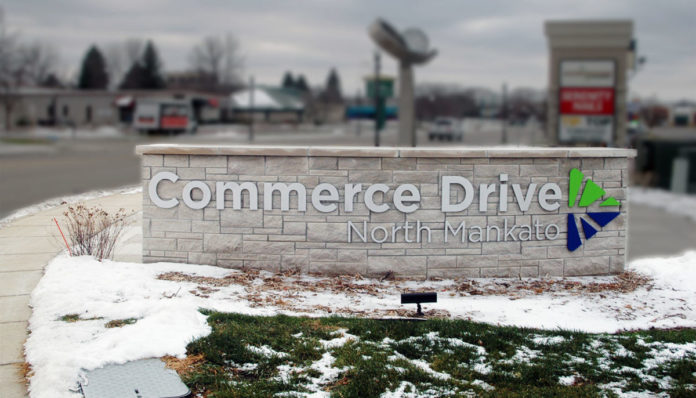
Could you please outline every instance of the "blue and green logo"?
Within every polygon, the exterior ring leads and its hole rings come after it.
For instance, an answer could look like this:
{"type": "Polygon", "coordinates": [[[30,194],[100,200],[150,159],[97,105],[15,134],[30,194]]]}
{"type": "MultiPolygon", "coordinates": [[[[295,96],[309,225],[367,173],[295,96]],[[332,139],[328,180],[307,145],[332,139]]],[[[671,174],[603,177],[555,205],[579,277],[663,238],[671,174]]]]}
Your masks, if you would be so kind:
{"type": "MultiPolygon", "coordinates": [[[[577,203],[578,207],[587,207],[591,205],[602,198],[607,193],[602,188],[590,179],[587,179],[578,203],[577,197],[585,176],[580,170],[574,168],[570,171],[569,178],[569,195],[568,206],[572,209],[577,203]]],[[[568,250],[573,251],[583,245],[575,218],[575,214],[569,212],[567,221],[568,225],[567,240],[567,246],[568,250]]],[[[606,212],[587,212],[586,215],[600,227],[604,227],[617,217],[621,213],[617,211],[610,211],[606,212]]],[[[580,220],[586,241],[591,238],[599,231],[582,217],[578,216],[580,220]]],[[[600,207],[609,207],[620,206],[620,204],[614,197],[609,197],[599,204],[600,207]]]]}

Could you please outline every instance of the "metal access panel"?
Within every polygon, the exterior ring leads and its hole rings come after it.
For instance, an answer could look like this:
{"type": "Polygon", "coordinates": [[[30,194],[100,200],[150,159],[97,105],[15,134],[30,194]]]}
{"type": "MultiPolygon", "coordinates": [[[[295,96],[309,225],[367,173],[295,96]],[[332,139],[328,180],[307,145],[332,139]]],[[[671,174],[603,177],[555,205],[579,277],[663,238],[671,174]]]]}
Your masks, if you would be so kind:
{"type": "Polygon", "coordinates": [[[181,398],[189,396],[190,392],[188,388],[180,379],[177,373],[173,370],[165,368],[165,364],[160,359],[145,359],[118,365],[108,365],[101,368],[85,372],[84,377],[80,384],[81,390],[85,398],[181,398]]]}

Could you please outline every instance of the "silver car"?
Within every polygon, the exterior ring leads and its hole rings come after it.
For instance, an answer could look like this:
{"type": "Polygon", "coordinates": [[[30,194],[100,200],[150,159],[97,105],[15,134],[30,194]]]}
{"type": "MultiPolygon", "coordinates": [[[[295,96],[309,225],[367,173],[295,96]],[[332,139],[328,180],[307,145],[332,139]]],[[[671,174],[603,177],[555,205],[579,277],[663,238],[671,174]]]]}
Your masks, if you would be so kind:
{"type": "Polygon", "coordinates": [[[429,141],[437,140],[443,141],[462,141],[464,134],[460,120],[455,118],[445,117],[440,117],[435,119],[431,128],[428,134],[429,141]]]}

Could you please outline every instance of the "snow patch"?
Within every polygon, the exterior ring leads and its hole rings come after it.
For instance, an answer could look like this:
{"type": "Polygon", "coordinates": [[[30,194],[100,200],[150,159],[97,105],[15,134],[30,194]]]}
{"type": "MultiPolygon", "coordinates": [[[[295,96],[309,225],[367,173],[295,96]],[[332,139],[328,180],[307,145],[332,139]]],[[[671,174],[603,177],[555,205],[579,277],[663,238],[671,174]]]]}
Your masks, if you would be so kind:
{"type": "Polygon", "coordinates": [[[252,346],[248,344],[246,347],[249,351],[267,358],[273,357],[277,357],[281,358],[289,356],[287,353],[277,351],[266,345],[259,347],[252,346]]]}
{"type": "Polygon", "coordinates": [[[573,375],[569,375],[571,376],[565,376],[559,377],[558,383],[562,385],[569,386],[573,385],[575,382],[576,377],[573,375]]]}
{"type": "Polygon", "coordinates": [[[332,335],[340,334],[342,336],[329,340],[319,340],[320,344],[326,349],[341,347],[350,341],[356,341],[359,339],[357,336],[347,333],[348,329],[341,329],[331,332],[332,335]]]}
{"type": "Polygon", "coordinates": [[[535,344],[542,345],[553,345],[562,343],[566,341],[566,339],[562,336],[537,336],[532,339],[532,340],[535,344]]]}
{"type": "Polygon", "coordinates": [[[0,228],[20,218],[28,216],[57,207],[66,203],[70,204],[118,194],[127,195],[142,192],[142,186],[128,186],[110,190],[103,190],[91,191],[83,194],[57,197],[32,205],[20,209],[16,211],[4,218],[0,219],[0,228]]]}
{"type": "Polygon", "coordinates": [[[648,206],[656,208],[662,209],[672,214],[689,218],[696,222],[696,195],[683,194],[679,194],[663,190],[649,188],[635,187],[631,187],[628,194],[629,202],[648,206]]]}

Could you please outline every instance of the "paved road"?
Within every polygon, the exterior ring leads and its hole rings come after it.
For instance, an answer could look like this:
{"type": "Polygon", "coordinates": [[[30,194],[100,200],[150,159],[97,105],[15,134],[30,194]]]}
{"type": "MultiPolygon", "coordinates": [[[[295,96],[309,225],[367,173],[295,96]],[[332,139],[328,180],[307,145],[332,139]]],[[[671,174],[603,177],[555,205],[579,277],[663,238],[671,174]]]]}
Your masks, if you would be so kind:
{"type": "Polygon", "coordinates": [[[671,214],[663,210],[643,205],[631,204],[630,207],[628,244],[629,248],[629,260],[645,257],[674,255],[689,249],[696,250],[696,224],[688,218],[671,214]]]}
{"type": "Polygon", "coordinates": [[[134,142],[121,140],[101,140],[85,142],[58,142],[53,145],[53,151],[47,151],[0,155],[0,219],[14,210],[58,196],[82,193],[88,191],[137,184],[140,177],[139,159],[133,152],[134,142]]]}

